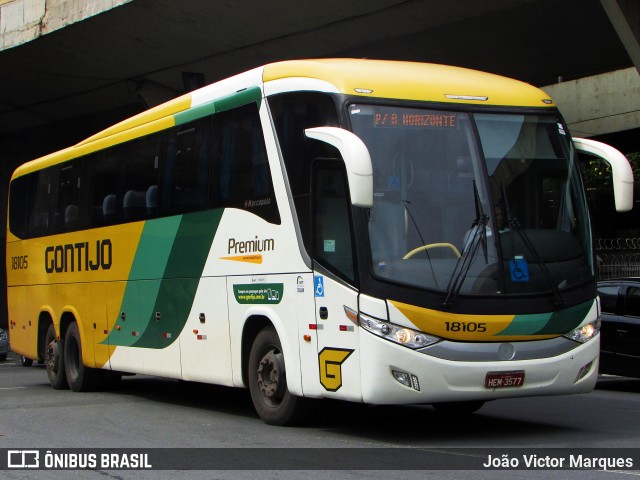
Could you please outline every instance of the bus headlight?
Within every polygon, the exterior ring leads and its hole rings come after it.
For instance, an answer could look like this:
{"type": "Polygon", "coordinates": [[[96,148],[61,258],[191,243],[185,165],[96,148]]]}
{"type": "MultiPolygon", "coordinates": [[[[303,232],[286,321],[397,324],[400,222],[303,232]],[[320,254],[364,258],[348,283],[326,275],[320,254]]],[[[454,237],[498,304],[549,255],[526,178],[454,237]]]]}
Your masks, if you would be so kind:
{"type": "Polygon", "coordinates": [[[599,333],[601,325],[601,321],[598,317],[598,319],[594,321],[577,328],[566,334],[563,336],[580,343],[585,343],[595,337],[599,333]]]}
{"type": "Polygon", "coordinates": [[[441,339],[430,335],[423,332],[404,327],[385,321],[360,313],[358,317],[359,325],[366,330],[380,337],[398,344],[414,349],[421,348],[437,342],[441,339]]]}

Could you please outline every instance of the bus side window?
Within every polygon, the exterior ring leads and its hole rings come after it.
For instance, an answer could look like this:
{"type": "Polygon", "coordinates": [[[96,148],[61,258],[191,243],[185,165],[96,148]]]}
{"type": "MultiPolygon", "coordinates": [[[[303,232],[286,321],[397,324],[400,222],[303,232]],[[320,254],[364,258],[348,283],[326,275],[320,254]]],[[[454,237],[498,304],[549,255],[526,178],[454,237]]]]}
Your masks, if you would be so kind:
{"type": "Polygon", "coordinates": [[[152,201],[153,195],[147,193],[153,191],[152,187],[160,184],[161,154],[166,143],[166,135],[163,131],[137,140],[128,144],[123,145],[122,167],[121,172],[122,190],[122,209],[124,221],[135,221],[150,218],[157,214],[157,209],[149,208],[147,204],[147,197],[152,201]]]}
{"type": "MultiPolygon", "coordinates": [[[[174,130],[170,133],[166,151],[166,161],[163,194],[163,212],[167,214],[177,214],[206,209],[208,193],[208,178],[209,158],[211,150],[211,117],[207,117],[174,130]]],[[[147,192],[147,205],[150,209],[154,207],[154,202],[157,198],[157,186],[152,186],[147,192]]]]}
{"type": "Polygon", "coordinates": [[[209,201],[212,208],[226,207],[243,209],[256,215],[271,223],[280,224],[280,219],[263,134],[256,103],[251,103],[235,109],[215,114],[213,120],[212,162],[209,201]]]}
{"type": "Polygon", "coordinates": [[[312,251],[311,238],[311,206],[310,197],[311,167],[314,160],[319,157],[325,157],[338,158],[337,150],[326,143],[308,139],[304,133],[305,129],[320,126],[338,126],[338,115],[333,98],[328,94],[313,92],[295,92],[276,95],[268,98],[269,104],[285,166],[286,173],[296,212],[301,233],[306,251],[310,256],[312,251]]]}
{"type": "Polygon", "coordinates": [[[313,257],[326,266],[348,280],[354,281],[354,259],[350,223],[350,204],[345,170],[342,162],[334,160],[317,160],[313,165],[312,216],[314,252],[313,257]]]}
{"type": "Polygon", "coordinates": [[[30,211],[29,226],[29,237],[35,237],[47,235],[53,232],[52,209],[54,202],[58,170],[53,168],[47,168],[33,174],[31,187],[34,192],[33,207],[30,211]]]}
{"type": "Polygon", "coordinates": [[[10,194],[9,199],[10,203],[9,214],[9,229],[15,235],[20,238],[28,238],[28,217],[29,207],[32,202],[30,191],[30,182],[32,178],[36,178],[34,174],[29,174],[24,176],[16,178],[10,185],[10,194]]]}
{"type": "Polygon", "coordinates": [[[81,215],[80,205],[83,203],[81,198],[82,178],[82,160],[78,160],[60,165],[58,185],[58,197],[55,212],[55,232],[65,232],[77,230],[86,226],[81,215]]]}
{"type": "Polygon", "coordinates": [[[88,196],[90,204],[90,223],[92,227],[97,227],[114,224],[117,219],[117,198],[119,177],[118,173],[119,167],[118,147],[106,151],[106,153],[101,153],[90,155],[85,162],[85,167],[88,173],[87,178],[89,194],[88,196]]]}

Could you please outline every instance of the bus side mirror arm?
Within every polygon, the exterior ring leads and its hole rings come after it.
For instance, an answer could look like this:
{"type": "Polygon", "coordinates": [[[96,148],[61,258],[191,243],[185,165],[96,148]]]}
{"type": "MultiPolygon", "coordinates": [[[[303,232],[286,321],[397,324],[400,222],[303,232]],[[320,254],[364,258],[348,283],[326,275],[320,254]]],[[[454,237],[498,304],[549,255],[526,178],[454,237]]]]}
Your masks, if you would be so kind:
{"type": "Polygon", "coordinates": [[[331,145],[338,149],[345,164],[352,205],[359,207],[371,208],[373,204],[373,184],[372,163],[368,149],[360,138],[351,132],[337,127],[317,127],[305,129],[305,135],[309,138],[315,139],[331,145]]]}
{"type": "Polygon", "coordinates": [[[573,138],[574,145],[578,151],[600,158],[606,162],[611,166],[616,210],[620,212],[631,211],[633,204],[633,185],[634,181],[632,169],[626,157],[618,150],[606,144],[589,139],[573,138]]]}

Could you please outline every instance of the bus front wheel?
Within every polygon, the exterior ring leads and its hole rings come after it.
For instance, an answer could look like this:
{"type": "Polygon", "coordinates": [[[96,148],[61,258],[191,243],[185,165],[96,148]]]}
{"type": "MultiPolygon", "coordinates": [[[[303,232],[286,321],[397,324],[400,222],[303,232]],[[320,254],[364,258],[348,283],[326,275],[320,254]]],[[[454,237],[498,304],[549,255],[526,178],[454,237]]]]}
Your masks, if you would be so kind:
{"type": "Polygon", "coordinates": [[[275,330],[271,326],[260,331],[253,342],[249,356],[248,373],[249,388],[254,406],[258,414],[269,425],[286,425],[294,423],[302,418],[304,411],[304,399],[291,394],[288,390],[286,378],[285,362],[280,340],[275,330]]]}
{"type": "Polygon", "coordinates": [[[56,339],[56,333],[53,324],[50,324],[46,332],[44,346],[44,361],[47,373],[51,386],[55,389],[67,389],[68,385],[65,372],[64,357],[64,341],[56,339]]]}
{"type": "Polygon", "coordinates": [[[87,367],[83,364],[81,342],[79,330],[76,322],[69,324],[65,337],[64,348],[65,368],[67,381],[72,391],[76,392],[93,390],[98,386],[100,371],[92,368],[87,367]]]}

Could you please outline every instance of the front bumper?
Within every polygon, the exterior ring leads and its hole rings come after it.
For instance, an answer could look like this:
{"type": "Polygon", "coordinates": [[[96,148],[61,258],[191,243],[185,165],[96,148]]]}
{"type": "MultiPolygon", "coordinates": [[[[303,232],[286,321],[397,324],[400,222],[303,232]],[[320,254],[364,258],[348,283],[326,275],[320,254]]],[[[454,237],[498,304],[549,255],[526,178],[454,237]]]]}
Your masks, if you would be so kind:
{"type": "MultiPolygon", "coordinates": [[[[587,393],[593,389],[597,380],[600,340],[599,336],[584,344],[575,343],[575,348],[552,356],[522,360],[459,361],[440,358],[406,348],[379,338],[360,328],[362,387],[363,402],[374,404],[413,404],[494,399],[533,396],[587,393]],[[525,378],[521,387],[485,388],[485,379],[488,372],[504,372],[525,371],[525,378]],[[401,384],[393,375],[393,370],[407,373],[416,378],[419,389],[401,384]]],[[[474,350],[474,344],[468,343],[469,352],[474,350]]],[[[540,344],[554,340],[539,340],[540,344]]],[[[512,342],[517,350],[517,342],[512,342]]]]}

